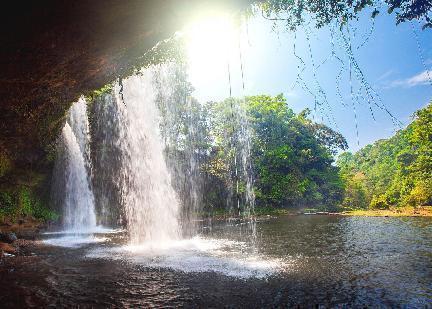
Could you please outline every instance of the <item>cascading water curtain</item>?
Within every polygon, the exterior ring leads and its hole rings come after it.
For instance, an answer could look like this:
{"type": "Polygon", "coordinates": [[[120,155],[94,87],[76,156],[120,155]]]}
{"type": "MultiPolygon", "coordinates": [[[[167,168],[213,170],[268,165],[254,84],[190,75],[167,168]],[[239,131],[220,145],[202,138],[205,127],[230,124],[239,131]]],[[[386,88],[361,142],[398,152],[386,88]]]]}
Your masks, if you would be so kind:
{"type": "Polygon", "coordinates": [[[167,63],[155,69],[154,83],[156,91],[157,104],[161,115],[161,120],[160,124],[162,137],[164,142],[165,154],[169,170],[173,177],[173,185],[181,203],[181,223],[183,236],[194,236],[198,231],[196,220],[199,212],[202,207],[202,176],[199,170],[201,153],[208,135],[204,124],[206,120],[202,111],[202,105],[192,97],[192,88],[186,73],[187,69],[184,65],[176,63],[167,63]]]}
{"type": "Polygon", "coordinates": [[[164,146],[160,132],[160,116],[156,101],[156,92],[153,81],[156,68],[154,67],[142,71],[139,75],[132,76],[122,81],[122,85],[115,85],[114,91],[120,126],[117,145],[120,150],[121,162],[119,184],[122,196],[122,202],[124,206],[126,223],[132,245],[146,242],[162,242],[180,239],[180,224],[179,220],[180,208],[180,203],[171,183],[171,177],[164,156],[164,146]]]}
{"type": "Polygon", "coordinates": [[[197,145],[205,132],[195,127],[206,121],[190,111],[199,109],[201,105],[191,97],[192,87],[188,82],[184,67],[176,63],[166,63],[162,65],[154,66],[115,84],[110,91],[96,98],[91,105],[91,126],[93,151],[92,156],[94,171],[93,179],[96,203],[102,222],[112,225],[123,222],[127,226],[132,243],[177,239],[182,236],[192,236],[196,234],[195,219],[199,208],[202,194],[200,186],[197,145]]]}
{"type": "Polygon", "coordinates": [[[96,218],[93,193],[91,188],[90,175],[91,171],[89,141],[89,127],[86,109],[87,103],[82,97],[78,102],[74,103],[69,111],[67,121],[62,131],[59,147],[59,153],[57,159],[54,178],[54,185],[53,189],[56,196],[61,196],[61,204],[63,211],[63,227],[67,230],[77,232],[85,232],[93,229],[96,225],[96,218]]]}
{"type": "Polygon", "coordinates": [[[123,119],[120,116],[119,108],[124,108],[124,104],[117,104],[116,97],[112,90],[99,96],[92,101],[90,114],[91,118],[90,126],[92,149],[93,183],[93,189],[99,221],[102,225],[109,226],[117,226],[121,225],[124,217],[122,205],[122,183],[118,180],[122,178],[122,151],[120,143],[120,133],[123,119]]]}
{"type": "Polygon", "coordinates": [[[247,117],[246,107],[239,103],[237,110],[237,114],[239,126],[239,129],[237,133],[238,156],[240,161],[239,165],[241,172],[241,176],[240,178],[244,186],[243,192],[244,198],[244,203],[243,207],[242,212],[243,217],[250,218],[254,214],[255,200],[255,195],[253,186],[254,184],[253,170],[251,156],[251,152],[252,130],[247,117]]]}
{"type": "Polygon", "coordinates": [[[223,120],[229,123],[224,131],[224,140],[221,146],[226,149],[226,157],[228,169],[228,183],[229,193],[227,199],[227,206],[230,213],[235,217],[239,216],[244,219],[250,219],[254,213],[255,197],[253,186],[254,182],[251,155],[251,142],[253,132],[247,117],[246,104],[246,100],[239,100],[232,98],[228,98],[224,103],[228,111],[227,118],[223,120]]]}

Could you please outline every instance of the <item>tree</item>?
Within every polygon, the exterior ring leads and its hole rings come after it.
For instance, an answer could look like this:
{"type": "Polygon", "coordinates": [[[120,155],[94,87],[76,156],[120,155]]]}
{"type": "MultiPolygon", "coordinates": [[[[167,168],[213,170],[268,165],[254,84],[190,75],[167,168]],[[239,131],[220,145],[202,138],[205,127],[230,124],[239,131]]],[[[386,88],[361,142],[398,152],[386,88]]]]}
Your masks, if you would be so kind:
{"type": "Polygon", "coordinates": [[[300,25],[310,18],[315,22],[317,29],[336,20],[342,25],[351,19],[357,18],[359,13],[366,8],[371,7],[373,8],[371,15],[373,19],[379,14],[381,9],[385,9],[383,5],[387,5],[387,12],[390,14],[394,12],[396,17],[396,24],[416,19],[424,21],[423,29],[432,27],[431,11],[432,9],[432,2],[428,0],[419,0],[415,1],[405,0],[386,0],[382,2],[375,0],[351,0],[347,1],[333,0],[326,1],[306,0],[295,1],[289,0],[268,0],[262,2],[260,6],[263,16],[273,20],[282,20],[286,21],[287,27],[293,31],[300,25]],[[283,17],[280,16],[284,13],[283,17]]]}
{"type": "Polygon", "coordinates": [[[432,103],[427,107],[417,112],[414,121],[406,128],[397,132],[394,136],[388,139],[379,141],[365,147],[354,154],[346,153],[340,155],[337,163],[341,170],[341,174],[345,182],[345,199],[343,205],[348,208],[352,206],[353,196],[365,195],[366,203],[358,202],[361,207],[379,208],[381,209],[396,206],[419,206],[432,204],[432,183],[431,179],[432,163],[432,103]],[[363,175],[361,186],[355,178],[359,172],[363,175]]]}
{"type": "MultiPolygon", "coordinates": [[[[337,167],[333,166],[333,152],[339,148],[346,149],[347,145],[345,140],[340,134],[321,124],[317,124],[309,120],[307,110],[297,115],[289,108],[283,94],[273,97],[265,95],[246,97],[243,101],[231,98],[217,103],[212,104],[212,126],[217,153],[213,160],[221,163],[219,171],[221,178],[225,170],[231,171],[231,175],[226,180],[227,186],[232,186],[233,175],[231,170],[236,167],[232,165],[244,142],[239,142],[240,138],[239,133],[246,132],[243,127],[247,124],[251,141],[251,157],[255,182],[254,187],[258,205],[263,206],[286,207],[302,207],[311,206],[331,210],[335,209],[342,199],[343,184],[339,176],[337,167]],[[247,121],[240,119],[246,117],[247,121]]],[[[239,181],[244,184],[244,178],[239,181]]]]}

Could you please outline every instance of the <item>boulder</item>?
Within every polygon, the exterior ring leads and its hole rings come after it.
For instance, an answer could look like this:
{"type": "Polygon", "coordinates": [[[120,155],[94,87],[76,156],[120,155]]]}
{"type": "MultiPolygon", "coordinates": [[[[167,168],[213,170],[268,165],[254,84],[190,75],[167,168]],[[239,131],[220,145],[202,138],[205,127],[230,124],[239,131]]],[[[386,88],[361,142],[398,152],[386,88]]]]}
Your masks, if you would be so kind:
{"type": "Polygon", "coordinates": [[[10,244],[9,243],[1,242],[0,243],[0,252],[4,252],[10,254],[16,254],[16,248],[10,244]]]}
{"type": "Polygon", "coordinates": [[[13,243],[16,239],[17,241],[17,236],[12,232],[1,232],[0,235],[0,241],[6,243],[13,243]]]}
{"type": "Polygon", "coordinates": [[[35,228],[24,228],[16,231],[18,238],[22,239],[31,240],[35,240],[37,235],[39,232],[39,230],[35,228]]]}

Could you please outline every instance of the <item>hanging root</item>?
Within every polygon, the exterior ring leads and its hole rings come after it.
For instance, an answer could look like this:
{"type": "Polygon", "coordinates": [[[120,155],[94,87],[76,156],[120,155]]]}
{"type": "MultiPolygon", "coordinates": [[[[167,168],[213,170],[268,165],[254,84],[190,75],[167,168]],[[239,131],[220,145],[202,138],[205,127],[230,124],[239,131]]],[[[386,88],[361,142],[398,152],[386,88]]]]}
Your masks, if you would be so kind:
{"type": "MultiPolygon", "coordinates": [[[[314,101],[314,112],[313,117],[319,113],[322,119],[326,118],[327,121],[337,127],[336,121],[326,93],[318,79],[318,70],[325,66],[331,59],[340,65],[336,79],[336,94],[339,99],[342,106],[348,107],[344,100],[342,93],[341,83],[344,72],[348,72],[349,78],[349,89],[351,97],[351,106],[354,112],[357,141],[359,145],[358,119],[356,105],[367,105],[372,118],[376,121],[375,108],[384,111],[390,118],[394,126],[401,127],[401,122],[389,110],[383,102],[380,96],[372,87],[368,82],[354,55],[354,50],[357,51],[364,47],[370,40],[375,30],[375,17],[378,11],[378,7],[375,7],[371,17],[370,29],[361,37],[361,42],[358,46],[353,46],[352,40],[356,35],[360,38],[357,28],[351,26],[347,20],[339,20],[329,23],[331,51],[322,61],[318,62],[314,59],[311,43],[311,37],[312,33],[308,23],[303,21],[307,43],[309,62],[312,70],[314,89],[310,88],[303,77],[308,67],[304,59],[298,54],[297,47],[297,32],[293,29],[289,28],[290,22],[287,18],[282,18],[278,15],[271,17],[263,13],[263,17],[274,22],[273,27],[276,27],[277,22],[285,22],[289,29],[294,30],[293,53],[297,60],[297,75],[291,87],[292,90],[299,86],[308,94],[312,96],[314,101]],[[343,60],[338,54],[337,49],[341,49],[346,54],[347,58],[343,60]]],[[[425,66],[425,62],[421,50],[417,34],[413,31],[418,43],[420,56],[425,66]]],[[[426,69],[431,86],[432,84],[429,71],[426,69]]]]}
{"type": "Polygon", "coordinates": [[[359,94],[364,91],[364,95],[360,97],[364,100],[366,100],[367,103],[372,116],[375,119],[373,108],[374,106],[382,110],[389,115],[392,121],[395,126],[400,127],[401,123],[389,110],[383,103],[381,98],[377,92],[372,88],[365,78],[364,74],[355,58],[352,48],[351,38],[349,32],[349,26],[348,23],[346,27],[347,31],[347,36],[345,33],[343,28],[341,26],[339,33],[340,33],[339,42],[346,52],[348,56],[348,59],[354,71],[356,78],[360,85],[359,94]]]}

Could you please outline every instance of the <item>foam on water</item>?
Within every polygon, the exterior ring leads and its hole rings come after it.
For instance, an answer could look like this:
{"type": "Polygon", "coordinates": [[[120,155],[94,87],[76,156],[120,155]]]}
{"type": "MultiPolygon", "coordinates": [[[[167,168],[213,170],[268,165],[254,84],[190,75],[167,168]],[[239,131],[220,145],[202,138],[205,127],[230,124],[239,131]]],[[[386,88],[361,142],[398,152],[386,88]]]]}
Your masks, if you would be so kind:
{"type": "Polygon", "coordinates": [[[49,245],[61,247],[72,248],[78,248],[88,244],[105,242],[110,239],[104,235],[109,234],[114,234],[124,232],[120,229],[111,229],[106,227],[100,226],[94,226],[96,227],[81,230],[78,232],[74,230],[52,231],[43,233],[43,235],[54,235],[55,237],[50,238],[42,240],[43,243],[49,245]]]}
{"type": "Polygon", "coordinates": [[[112,248],[99,248],[91,250],[86,256],[90,258],[101,258],[120,259],[125,260],[152,268],[165,268],[189,273],[204,272],[214,272],[229,276],[240,278],[265,278],[282,270],[282,261],[255,254],[249,253],[247,243],[222,239],[210,239],[199,237],[195,237],[191,239],[165,242],[150,242],[140,245],[129,245],[112,248]]]}
{"type": "Polygon", "coordinates": [[[93,234],[91,233],[97,234],[95,233],[102,234],[111,234],[124,232],[124,230],[122,229],[114,229],[102,226],[94,226],[96,227],[81,230],[77,232],[76,230],[68,230],[52,231],[41,233],[44,235],[66,234],[71,234],[75,235],[82,234],[93,234]]]}
{"type": "Polygon", "coordinates": [[[60,237],[52,238],[44,240],[43,239],[43,243],[49,245],[70,248],[76,248],[81,247],[88,244],[104,242],[109,239],[105,237],[99,237],[92,234],[81,234],[75,235],[71,234],[60,237]]]}

